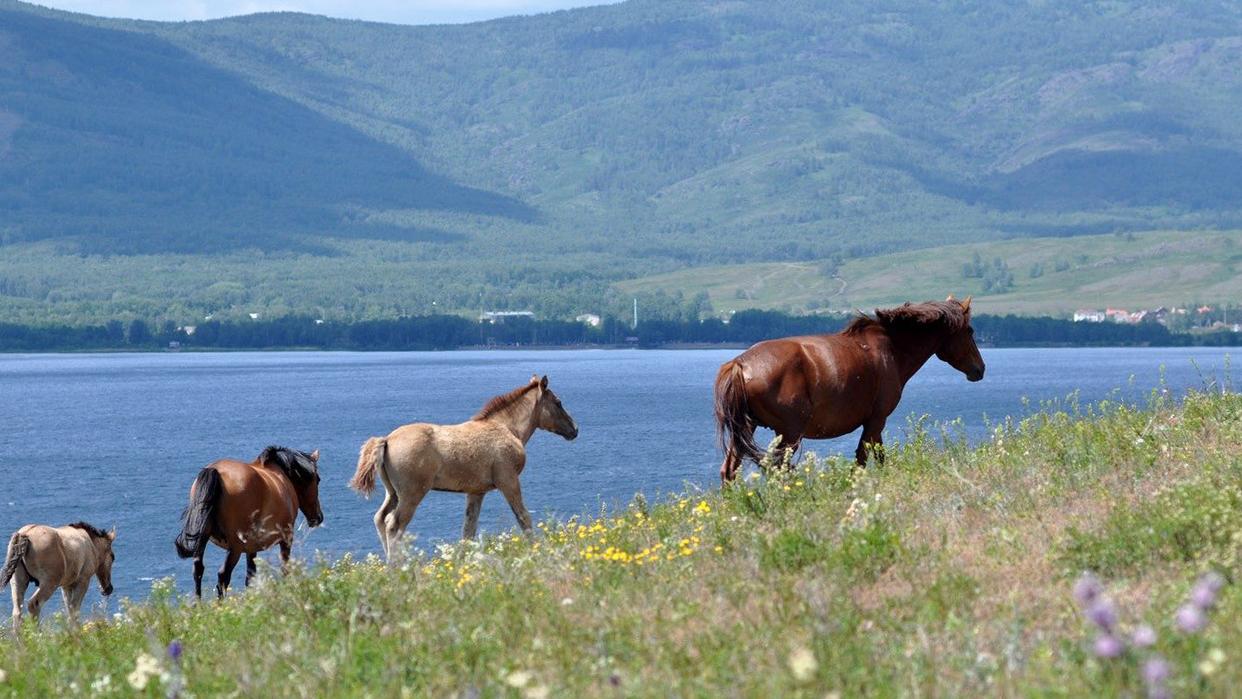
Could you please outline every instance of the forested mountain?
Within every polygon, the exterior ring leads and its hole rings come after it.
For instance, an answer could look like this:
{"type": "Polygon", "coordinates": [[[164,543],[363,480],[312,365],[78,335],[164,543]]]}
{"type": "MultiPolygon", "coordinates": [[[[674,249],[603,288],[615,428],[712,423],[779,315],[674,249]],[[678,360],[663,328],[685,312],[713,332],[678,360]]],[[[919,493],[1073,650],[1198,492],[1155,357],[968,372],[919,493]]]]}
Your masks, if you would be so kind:
{"type": "MultiPolygon", "coordinates": [[[[278,264],[312,267],[331,291],[310,303],[334,315],[389,314],[438,301],[439,307],[534,306],[553,315],[600,308],[610,281],[700,264],[854,258],[897,250],[1003,238],[1172,227],[1231,226],[1242,219],[1242,4],[1232,2],[1015,2],[648,0],[459,26],[407,27],[285,13],[176,24],[96,19],[0,0],[0,237],[23,263],[0,268],[0,289],[27,313],[63,282],[36,278],[32,262],[44,254],[184,253],[211,256],[221,282],[252,249],[290,255],[278,264]],[[404,261],[425,286],[391,282],[396,271],[378,272],[369,293],[408,300],[363,306],[332,301],[351,294],[320,260],[357,256],[404,261]]],[[[272,298],[244,294],[225,303],[271,305],[272,298]]],[[[185,309],[217,306],[186,293],[185,309]]]]}

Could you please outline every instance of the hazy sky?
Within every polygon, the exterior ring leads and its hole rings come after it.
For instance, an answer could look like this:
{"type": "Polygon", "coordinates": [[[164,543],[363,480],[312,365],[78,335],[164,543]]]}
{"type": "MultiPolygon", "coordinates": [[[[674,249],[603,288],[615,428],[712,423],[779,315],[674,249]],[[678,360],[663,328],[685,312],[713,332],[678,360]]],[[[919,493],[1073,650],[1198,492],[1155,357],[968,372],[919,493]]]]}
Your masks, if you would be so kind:
{"type": "Polygon", "coordinates": [[[411,24],[475,21],[518,14],[529,14],[590,5],[607,4],[619,0],[34,0],[36,4],[99,16],[163,20],[197,20],[271,11],[297,11],[336,17],[411,24]]]}

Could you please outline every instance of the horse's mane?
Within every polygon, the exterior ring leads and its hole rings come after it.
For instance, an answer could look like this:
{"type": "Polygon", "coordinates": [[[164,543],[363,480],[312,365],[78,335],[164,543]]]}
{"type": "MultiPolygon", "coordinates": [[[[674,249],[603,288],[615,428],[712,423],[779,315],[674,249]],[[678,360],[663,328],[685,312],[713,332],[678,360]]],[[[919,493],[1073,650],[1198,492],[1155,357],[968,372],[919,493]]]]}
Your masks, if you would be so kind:
{"type": "Polygon", "coordinates": [[[858,334],[869,328],[878,326],[887,329],[935,328],[950,332],[962,329],[969,324],[967,312],[959,302],[951,301],[933,301],[915,304],[907,302],[901,306],[887,309],[876,309],[874,318],[861,313],[851,321],[842,332],[848,335],[858,334]]]}
{"type": "Polygon", "coordinates": [[[65,526],[81,529],[89,534],[93,538],[107,538],[108,534],[103,530],[95,526],[83,521],[76,521],[65,526]]]}
{"type": "Polygon", "coordinates": [[[539,384],[535,383],[531,383],[520,387],[508,393],[496,396],[492,398],[481,408],[477,414],[473,416],[472,420],[484,420],[504,410],[518,401],[528,392],[534,389],[539,384]]]}
{"type": "Polygon", "coordinates": [[[312,479],[317,472],[316,464],[309,454],[289,448],[273,445],[264,449],[257,459],[258,463],[266,465],[274,465],[282,469],[293,482],[304,482],[312,479]]]}

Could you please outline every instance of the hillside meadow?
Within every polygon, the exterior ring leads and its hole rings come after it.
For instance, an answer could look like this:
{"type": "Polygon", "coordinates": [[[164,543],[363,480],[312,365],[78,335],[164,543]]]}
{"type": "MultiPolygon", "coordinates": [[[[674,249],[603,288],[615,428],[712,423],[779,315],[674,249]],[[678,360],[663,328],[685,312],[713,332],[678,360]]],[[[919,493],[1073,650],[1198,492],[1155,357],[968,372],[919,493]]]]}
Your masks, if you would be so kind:
{"type": "MultiPolygon", "coordinates": [[[[627,507],[597,516],[542,522],[532,540],[508,532],[409,556],[391,567],[377,560],[302,561],[283,579],[266,572],[256,587],[223,601],[194,604],[157,581],[147,602],[122,603],[120,614],[69,632],[56,619],[0,643],[0,693],[12,696],[402,696],[514,697],[585,696],[1140,696],[1227,696],[1242,678],[1242,596],[1233,584],[1242,534],[1242,396],[1212,390],[1190,394],[1179,404],[1156,392],[1148,406],[1058,404],[995,425],[990,440],[970,447],[952,426],[916,428],[907,442],[890,447],[886,464],[859,471],[840,459],[807,458],[788,471],[749,475],[724,491],[692,492],[651,503],[639,494],[627,507]]],[[[359,521],[358,536],[371,536],[370,523],[359,521]]]]}

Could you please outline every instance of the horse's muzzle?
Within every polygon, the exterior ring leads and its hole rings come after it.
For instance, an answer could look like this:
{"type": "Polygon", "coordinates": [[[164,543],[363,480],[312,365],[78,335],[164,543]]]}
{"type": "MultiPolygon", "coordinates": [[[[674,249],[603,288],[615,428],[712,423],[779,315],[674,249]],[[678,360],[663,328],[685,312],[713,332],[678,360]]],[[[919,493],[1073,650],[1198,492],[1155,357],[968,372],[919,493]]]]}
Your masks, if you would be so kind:
{"type": "Polygon", "coordinates": [[[312,528],[320,526],[324,520],[324,516],[320,513],[317,517],[313,518],[307,518],[307,524],[312,528]]]}
{"type": "Polygon", "coordinates": [[[977,382],[984,379],[985,367],[981,367],[974,369],[967,373],[967,379],[971,382],[977,382]]]}

